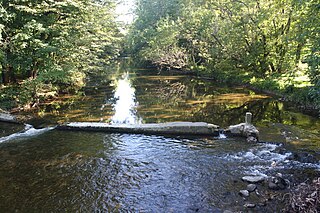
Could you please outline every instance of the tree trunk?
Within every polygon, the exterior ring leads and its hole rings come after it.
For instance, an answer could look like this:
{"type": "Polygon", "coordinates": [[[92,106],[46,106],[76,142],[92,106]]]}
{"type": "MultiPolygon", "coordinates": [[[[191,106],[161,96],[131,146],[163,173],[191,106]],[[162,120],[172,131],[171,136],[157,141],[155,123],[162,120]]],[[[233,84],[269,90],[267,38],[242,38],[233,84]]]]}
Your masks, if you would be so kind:
{"type": "Polygon", "coordinates": [[[15,77],[13,72],[13,68],[12,66],[7,64],[8,65],[4,66],[2,64],[2,82],[5,86],[6,85],[10,83],[15,82],[15,77]]]}
{"type": "Polygon", "coordinates": [[[34,62],[29,72],[29,77],[32,79],[36,79],[38,71],[38,68],[37,67],[38,63],[36,62],[34,62]]]}
{"type": "Polygon", "coordinates": [[[295,65],[297,66],[300,61],[301,57],[301,54],[302,48],[304,44],[301,42],[299,42],[296,49],[295,60],[295,65]]]}
{"type": "Polygon", "coordinates": [[[2,65],[2,70],[1,74],[2,82],[5,86],[6,85],[9,83],[9,80],[7,72],[7,68],[6,67],[2,65]]]}
{"type": "Polygon", "coordinates": [[[31,69],[29,73],[29,77],[32,79],[36,79],[38,71],[36,68],[32,68],[34,69],[31,69]]]}

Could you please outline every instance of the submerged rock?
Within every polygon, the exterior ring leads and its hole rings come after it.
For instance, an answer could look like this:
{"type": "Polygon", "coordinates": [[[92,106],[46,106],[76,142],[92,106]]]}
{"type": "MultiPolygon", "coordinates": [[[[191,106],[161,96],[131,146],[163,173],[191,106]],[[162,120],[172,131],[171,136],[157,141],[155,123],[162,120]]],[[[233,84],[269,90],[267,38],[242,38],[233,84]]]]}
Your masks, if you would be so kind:
{"type": "Polygon", "coordinates": [[[313,155],[307,152],[301,152],[299,153],[294,153],[290,156],[288,158],[289,160],[293,160],[298,161],[302,163],[310,163],[314,164],[319,162],[313,155]]]}
{"type": "Polygon", "coordinates": [[[264,176],[245,176],[241,178],[243,179],[241,180],[251,183],[257,183],[262,182],[266,179],[265,178],[264,176]]]}
{"type": "Polygon", "coordinates": [[[248,190],[241,190],[240,189],[239,194],[244,197],[249,197],[250,194],[248,190]]]}
{"type": "Polygon", "coordinates": [[[252,192],[256,190],[257,186],[254,184],[248,184],[247,186],[247,190],[250,192],[252,192]]]}
{"type": "Polygon", "coordinates": [[[269,189],[274,190],[282,190],[286,188],[288,184],[287,184],[286,180],[279,176],[275,177],[270,177],[268,181],[268,185],[269,189]]]}
{"type": "Polygon", "coordinates": [[[247,140],[246,138],[247,142],[251,143],[255,143],[259,141],[258,140],[257,138],[253,136],[249,136],[248,138],[247,136],[247,140]]]}

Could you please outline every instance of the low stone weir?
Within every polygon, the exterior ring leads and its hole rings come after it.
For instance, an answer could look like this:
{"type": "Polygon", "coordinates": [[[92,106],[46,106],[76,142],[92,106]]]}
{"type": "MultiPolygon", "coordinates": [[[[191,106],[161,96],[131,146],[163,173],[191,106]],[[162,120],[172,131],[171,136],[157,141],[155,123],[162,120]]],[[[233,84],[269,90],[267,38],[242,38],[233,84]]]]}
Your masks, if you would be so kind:
{"type": "MultiPolygon", "coordinates": [[[[229,136],[235,136],[246,137],[248,141],[254,142],[258,141],[259,136],[259,132],[256,127],[251,124],[252,117],[252,113],[246,113],[245,123],[241,123],[236,125],[232,125],[225,129],[220,128],[218,125],[202,122],[177,122],[161,123],[139,124],[112,124],[97,122],[75,122],[59,125],[58,124],[57,129],[64,130],[92,131],[96,131],[114,133],[146,134],[165,135],[176,135],[213,136],[219,136],[222,132],[229,136]]],[[[0,113],[0,121],[5,122],[18,123],[22,123],[17,117],[12,115],[8,113],[0,113]]]]}
{"type": "Polygon", "coordinates": [[[257,142],[259,138],[259,132],[256,127],[251,124],[252,114],[246,112],[245,123],[241,123],[237,125],[232,125],[225,129],[221,129],[218,125],[201,122],[179,122],[161,123],[139,124],[110,124],[98,122],[75,122],[59,125],[56,129],[65,130],[90,131],[95,131],[115,133],[147,134],[166,135],[179,135],[218,136],[222,132],[226,133],[229,136],[235,136],[246,137],[249,142],[257,142]]]}
{"type": "Polygon", "coordinates": [[[146,134],[174,135],[197,135],[218,136],[220,131],[219,126],[213,124],[209,124],[204,122],[178,122],[162,123],[140,124],[134,124],[136,125],[128,124],[111,124],[95,122],[75,122],[57,126],[57,129],[64,130],[97,131],[110,132],[123,133],[146,134]]]}
{"type": "Polygon", "coordinates": [[[0,121],[4,122],[15,123],[20,123],[16,116],[14,116],[8,113],[4,113],[0,112],[0,121]]]}

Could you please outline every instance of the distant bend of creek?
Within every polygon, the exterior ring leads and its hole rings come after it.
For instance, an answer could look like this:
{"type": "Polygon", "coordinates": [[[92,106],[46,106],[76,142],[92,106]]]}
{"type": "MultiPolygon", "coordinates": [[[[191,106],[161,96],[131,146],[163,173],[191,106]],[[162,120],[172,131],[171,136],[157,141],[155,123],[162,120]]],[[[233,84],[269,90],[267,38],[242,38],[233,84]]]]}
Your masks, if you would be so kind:
{"type": "Polygon", "coordinates": [[[249,211],[243,205],[248,202],[257,204],[252,212],[280,212],[284,205],[280,198],[284,196],[288,189],[272,191],[263,183],[258,185],[257,193],[247,198],[240,197],[239,191],[247,186],[240,178],[246,175],[272,176],[281,173],[292,185],[318,177],[320,173],[320,119],[302,114],[287,104],[266,95],[257,93],[242,87],[231,87],[189,76],[173,75],[155,70],[139,69],[118,65],[98,74],[89,76],[88,83],[79,96],[62,97],[52,103],[41,106],[34,114],[35,118],[27,125],[0,124],[0,212],[200,212],[249,211]],[[260,131],[260,143],[248,143],[244,138],[188,137],[183,135],[176,137],[150,135],[112,134],[100,132],[61,131],[54,128],[57,123],[80,121],[87,121],[134,124],[141,123],[154,123],[178,121],[199,121],[216,124],[224,128],[244,121],[245,112],[253,113],[253,123],[260,131]]]}

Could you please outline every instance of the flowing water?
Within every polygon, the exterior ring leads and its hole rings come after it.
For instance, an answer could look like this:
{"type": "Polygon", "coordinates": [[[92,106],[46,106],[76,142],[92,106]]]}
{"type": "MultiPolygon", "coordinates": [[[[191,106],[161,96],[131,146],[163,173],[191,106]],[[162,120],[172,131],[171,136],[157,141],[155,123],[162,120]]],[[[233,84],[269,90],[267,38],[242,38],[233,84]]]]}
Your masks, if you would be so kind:
{"type": "Polygon", "coordinates": [[[287,191],[269,191],[264,183],[258,186],[259,195],[252,195],[245,200],[238,194],[239,190],[246,188],[246,184],[240,180],[243,175],[255,175],[270,176],[280,173],[292,183],[304,181],[320,175],[319,157],[320,153],[320,119],[299,113],[284,103],[269,97],[241,87],[229,87],[193,77],[172,75],[151,70],[137,70],[114,66],[113,70],[91,77],[81,96],[68,97],[69,103],[63,98],[50,105],[45,105],[36,113],[37,117],[27,125],[22,126],[0,123],[0,212],[199,212],[248,211],[242,206],[248,201],[258,204],[254,211],[279,212],[283,207],[283,203],[271,198],[275,195],[283,196],[287,191]],[[87,132],[58,131],[54,127],[58,122],[85,121],[137,124],[142,123],[180,121],[201,121],[217,124],[222,127],[243,122],[246,111],[253,112],[253,121],[260,131],[262,143],[249,143],[240,138],[228,138],[221,132],[219,137],[189,138],[182,135],[178,137],[169,137],[148,135],[114,134],[87,132]],[[292,157],[301,154],[307,158],[292,157]]]}

